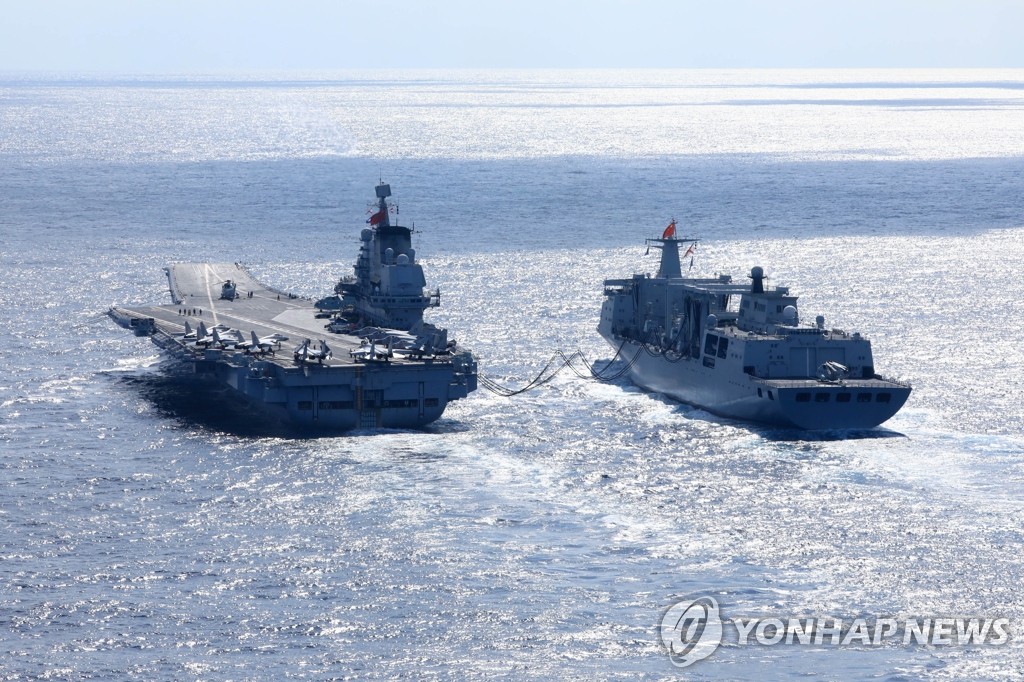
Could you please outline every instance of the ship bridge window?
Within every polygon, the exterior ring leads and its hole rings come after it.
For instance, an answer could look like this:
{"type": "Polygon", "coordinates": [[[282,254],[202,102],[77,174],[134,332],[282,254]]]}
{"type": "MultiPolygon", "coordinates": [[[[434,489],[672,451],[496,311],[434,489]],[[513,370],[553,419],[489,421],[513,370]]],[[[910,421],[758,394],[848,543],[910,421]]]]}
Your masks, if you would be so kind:
{"type": "Polygon", "coordinates": [[[851,393],[840,393],[836,395],[836,401],[841,403],[850,402],[851,398],[851,393]]]}
{"type": "Polygon", "coordinates": [[[879,392],[876,397],[876,401],[882,403],[889,403],[891,399],[891,394],[887,392],[879,392]]]}
{"type": "Polygon", "coordinates": [[[795,399],[796,402],[810,402],[810,392],[800,392],[796,394],[795,399]]]}
{"type": "Polygon", "coordinates": [[[729,341],[727,337],[720,337],[718,345],[717,356],[719,358],[726,358],[727,356],[728,345],[729,341]]]}
{"type": "Polygon", "coordinates": [[[815,396],[815,402],[828,402],[830,398],[830,394],[826,392],[818,392],[815,396]]]}
{"type": "Polygon", "coordinates": [[[871,401],[871,393],[858,393],[857,402],[862,403],[871,401]]]}
{"type": "Polygon", "coordinates": [[[709,333],[706,336],[706,340],[705,344],[704,353],[710,355],[715,355],[716,353],[718,342],[719,337],[709,333]]]}

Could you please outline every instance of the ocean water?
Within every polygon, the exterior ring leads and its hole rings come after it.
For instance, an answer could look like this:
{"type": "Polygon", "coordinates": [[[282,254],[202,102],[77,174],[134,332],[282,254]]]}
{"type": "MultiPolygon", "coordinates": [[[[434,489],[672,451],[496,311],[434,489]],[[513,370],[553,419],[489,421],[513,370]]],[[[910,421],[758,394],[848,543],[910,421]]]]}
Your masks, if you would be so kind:
{"type": "Polygon", "coordinates": [[[0,75],[0,659],[0,680],[562,679],[1007,679],[1024,677],[1024,411],[1021,270],[1024,258],[1024,71],[751,71],[371,72],[212,76],[0,75]],[[443,307],[431,316],[477,354],[484,374],[514,387],[527,381],[557,348],[611,358],[595,330],[604,279],[657,269],[642,243],[672,220],[702,239],[693,272],[745,274],[754,264],[801,295],[802,311],[872,338],[878,370],[915,384],[909,404],[881,430],[813,436],[727,421],[620,382],[605,385],[563,374],[541,389],[508,400],[480,390],[423,431],[360,431],[338,438],[296,439],[265,432],[161,376],[157,348],[118,329],[101,314],[111,303],[165,301],[164,263],[175,260],[244,261],[266,282],[307,295],[324,294],[351,267],[374,183],[391,182],[403,222],[414,223],[429,285],[441,287],[443,307]],[[728,617],[1006,617],[1015,635],[1008,644],[976,646],[727,646],[683,672],[673,667],[658,637],[658,621],[671,603],[695,596],[714,596],[728,617]]]}

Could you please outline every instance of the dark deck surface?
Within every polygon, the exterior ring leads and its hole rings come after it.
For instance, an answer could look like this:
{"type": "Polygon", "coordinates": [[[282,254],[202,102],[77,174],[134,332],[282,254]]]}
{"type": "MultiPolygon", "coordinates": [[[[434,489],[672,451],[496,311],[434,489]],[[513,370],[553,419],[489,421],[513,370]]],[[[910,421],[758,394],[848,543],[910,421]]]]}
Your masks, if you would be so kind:
{"type": "Polygon", "coordinates": [[[160,330],[172,335],[182,335],[186,320],[195,331],[202,321],[211,332],[214,325],[223,324],[241,332],[244,339],[249,340],[251,330],[261,337],[276,333],[288,336],[275,355],[266,358],[283,364],[293,364],[292,351],[306,339],[311,339],[311,347],[317,347],[317,341],[326,340],[333,352],[333,358],[323,364],[335,366],[354,363],[348,352],[359,347],[361,341],[357,337],[331,333],[324,328],[328,320],[315,318],[315,309],[311,301],[271,289],[258,282],[243,268],[236,264],[196,263],[179,263],[169,266],[169,277],[172,297],[177,303],[148,306],[121,306],[116,309],[135,317],[153,317],[160,330]],[[237,297],[233,300],[220,299],[222,286],[227,279],[237,284],[237,297]]]}

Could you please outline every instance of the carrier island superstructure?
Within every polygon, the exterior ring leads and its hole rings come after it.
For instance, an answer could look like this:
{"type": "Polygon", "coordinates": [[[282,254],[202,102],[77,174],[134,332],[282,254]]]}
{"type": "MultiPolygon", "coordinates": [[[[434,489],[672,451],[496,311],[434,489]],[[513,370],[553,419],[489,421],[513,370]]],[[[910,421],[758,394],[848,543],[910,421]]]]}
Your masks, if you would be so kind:
{"type": "Polygon", "coordinates": [[[647,241],[662,252],[657,276],[638,274],[629,279],[611,279],[604,281],[604,300],[598,330],[630,365],[629,372],[635,384],[725,417],[806,429],[857,429],[874,427],[889,419],[903,406],[912,390],[909,385],[876,374],[870,341],[859,333],[827,328],[821,315],[811,324],[801,323],[796,297],[785,287],[766,287],[763,268],[753,267],[749,284],[734,283],[728,274],[712,278],[690,278],[681,276],[680,245],[695,245],[698,240],[674,237],[674,222],[661,238],[647,241]]]}
{"type": "Polygon", "coordinates": [[[346,293],[331,317],[311,301],[262,284],[239,264],[175,263],[166,268],[172,302],[148,306],[114,306],[110,311],[111,317],[140,336],[148,336],[165,351],[175,367],[212,387],[228,388],[227,395],[243,398],[260,420],[268,416],[301,430],[338,432],[354,428],[401,428],[422,426],[439,418],[449,402],[465,397],[477,388],[477,366],[472,354],[448,340],[447,332],[423,321],[424,310],[439,304],[440,292],[424,292],[424,274],[411,243],[412,229],[391,223],[389,207],[390,186],[382,183],[376,187],[376,209],[360,235],[360,248],[353,277],[344,278],[346,293]]]}

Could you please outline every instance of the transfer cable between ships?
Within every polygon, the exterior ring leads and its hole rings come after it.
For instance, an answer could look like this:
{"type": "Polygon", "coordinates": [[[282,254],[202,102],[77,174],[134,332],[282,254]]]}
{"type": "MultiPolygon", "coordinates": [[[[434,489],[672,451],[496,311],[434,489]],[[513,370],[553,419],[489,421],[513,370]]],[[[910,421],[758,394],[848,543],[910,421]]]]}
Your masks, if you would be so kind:
{"type": "Polygon", "coordinates": [[[480,383],[486,390],[503,397],[512,397],[547,384],[558,374],[567,367],[581,379],[593,379],[603,382],[611,382],[620,379],[635,365],[646,346],[641,347],[625,365],[609,373],[609,368],[621,355],[628,341],[624,340],[618,348],[614,357],[598,371],[581,350],[577,350],[568,355],[559,350],[554,353],[541,370],[531,381],[519,388],[513,388],[500,384],[481,373],[478,376],[480,383]],[[575,365],[578,360],[586,368],[585,372],[575,365]]]}

